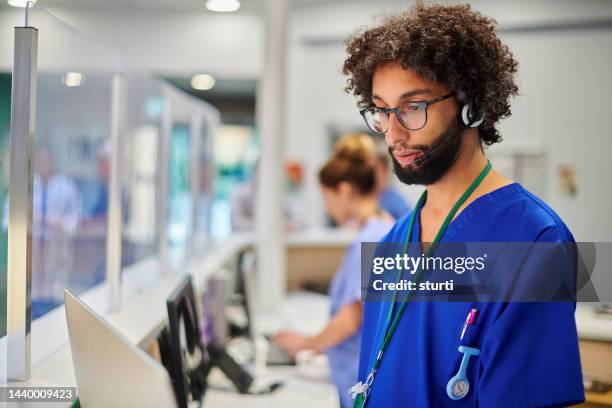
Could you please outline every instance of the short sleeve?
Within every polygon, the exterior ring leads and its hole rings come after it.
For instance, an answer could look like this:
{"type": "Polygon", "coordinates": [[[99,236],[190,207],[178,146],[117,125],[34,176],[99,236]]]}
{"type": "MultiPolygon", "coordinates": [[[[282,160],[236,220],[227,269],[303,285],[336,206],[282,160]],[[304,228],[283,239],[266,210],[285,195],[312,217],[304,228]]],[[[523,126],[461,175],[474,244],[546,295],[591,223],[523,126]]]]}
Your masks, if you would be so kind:
{"type": "MultiPolygon", "coordinates": [[[[584,401],[584,393],[576,324],[574,315],[576,303],[569,301],[545,302],[515,302],[503,303],[497,318],[489,327],[483,339],[477,393],[478,405],[488,407],[556,407],[574,405],[584,401]]],[[[542,260],[550,259],[548,253],[544,256],[538,253],[530,259],[521,271],[523,282],[534,282],[535,274],[542,270],[542,260]]],[[[564,232],[563,225],[545,229],[538,239],[539,243],[573,242],[571,235],[564,232]]],[[[556,262],[568,263],[573,261],[571,254],[565,251],[565,247],[561,246],[554,250],[556,262]]]]}
{"type": "Polygon", "coordinates": [[[576,328],[574,316],[574,304],[570,302],[560,303],[523,303],[517,302],[508,304],[497,320],[489,328],[483,341],[481,357],[480,374],[477,393],[478,405],[488,407],[502,406],[507,407],[541,407],[573,405],[584,401],[584,393],[576,328]]]}
{"type": "Polygon", "coordinates": [[[331,295],[332,307],[334,313],[342,307],[348,304],[361,301],[361,266],[360,243],[354,243],[348,248],[332,285],[331,295]]]}

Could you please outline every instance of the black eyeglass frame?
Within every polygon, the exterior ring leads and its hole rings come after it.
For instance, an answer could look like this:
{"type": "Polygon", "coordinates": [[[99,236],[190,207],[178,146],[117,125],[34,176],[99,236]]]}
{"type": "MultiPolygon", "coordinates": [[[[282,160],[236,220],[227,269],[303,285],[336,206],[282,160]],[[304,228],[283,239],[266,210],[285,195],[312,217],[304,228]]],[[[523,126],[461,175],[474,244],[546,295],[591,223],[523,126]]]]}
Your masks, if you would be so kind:
{"type": "Polygon", "coordinates": [[[431,105],[442,101],[456,95],[453,91],[452,93],[424,101],[407,101],[394,108],[389,108],[373,107],[365,108],[359,111],[369,129],[373,132],[379,134],[385,134],[388,130],[390,113],[394,112],[400,124],[405,128],[409,130],[419,130],[425,127],[428,120],[427,107],[431,105]],[[425,120],[422,126],[415,128],[411,128],[406,125],[402,119],[400,113],[400,108],[408,104],[413,105],[418,104],[425,112],[425,120]],[[381,132],[376,131],[370,127],[365,115],[369,110],[377,109],[386,115],[387,119],[387,129],[381,132]]]}

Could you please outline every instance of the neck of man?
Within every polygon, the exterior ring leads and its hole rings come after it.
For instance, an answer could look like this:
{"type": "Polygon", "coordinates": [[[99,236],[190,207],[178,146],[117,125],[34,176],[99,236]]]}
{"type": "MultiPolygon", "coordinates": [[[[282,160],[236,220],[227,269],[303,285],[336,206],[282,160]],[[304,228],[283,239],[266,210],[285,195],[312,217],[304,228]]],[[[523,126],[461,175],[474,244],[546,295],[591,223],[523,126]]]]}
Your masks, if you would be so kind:
{"type": "Polygon", "coordinates": [[[481,147],[479,135],[477,129],[466,129],[461,136],[463,139],[461,147],[455,162],[443,176],[440,180],[427,186],[427,199],[424,209],[429,213],[435,216],[445,216],[471,184],[475,180],[486,165],[487,161],[486,157],[481,147]]]}

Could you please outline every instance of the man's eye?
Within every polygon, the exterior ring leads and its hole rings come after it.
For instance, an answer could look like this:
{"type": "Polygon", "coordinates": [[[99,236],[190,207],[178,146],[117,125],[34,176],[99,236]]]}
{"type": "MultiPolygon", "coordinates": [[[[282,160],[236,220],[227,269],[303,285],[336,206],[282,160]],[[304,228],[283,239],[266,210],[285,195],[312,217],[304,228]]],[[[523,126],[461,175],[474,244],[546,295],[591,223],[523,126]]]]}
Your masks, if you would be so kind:
{"type": "Polygon", "coordinates": [[[420,105],[416,104],[407,104],[409,105],[404,105],[402,110],[406,112],[415,112],[420,110],[420,105]]]}

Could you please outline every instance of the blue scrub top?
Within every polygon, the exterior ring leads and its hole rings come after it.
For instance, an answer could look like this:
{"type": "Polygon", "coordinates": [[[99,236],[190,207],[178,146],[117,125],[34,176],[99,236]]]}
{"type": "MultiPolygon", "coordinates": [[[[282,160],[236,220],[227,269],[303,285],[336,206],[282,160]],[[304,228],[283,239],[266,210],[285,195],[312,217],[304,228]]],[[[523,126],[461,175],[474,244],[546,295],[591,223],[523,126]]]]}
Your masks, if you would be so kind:
{"type": "MultiPolygon", "coordinates": [[[[363,225],[356,237],[349,246],[343,258],[342,263],[332,279],[329,292],[330,300],[330,316],[334,315],[345,305],[361,301],[361,242],[378,242],[392,228],[392,223],[377,219],[373,219],[363,225]]],[[[358,358],[360,347],[360,332],[357,332],[343,342],[333,347],[329,348],[326,352],[330,363],[332,380],[339,390],[341,407],[351,407],[353,402],[347,390],[357,381],[359,362],[358,358]]]]}
{"type": "MultiPolygon", "coordinates": [[[[409,304],[386,350],[368,399],[367,407],[540,407],[573,405],[584,400],[584,394],[573,303],[506,303],[498,302],[484,303],[414,302],[409,304]],[[447,383],[458,371],[463,354],[458,351],[459,344],[481,349],[480,356],[471,358],[467,372],[470,390],[463,399],[455,401],[449,398],[446,391],[447,383]],[[470,328],[461,342],[460,335],[467,314],[475,306],[480,312],[476,324],[470,328]]],[[[441,242],[574,242],[573,236],[558,215],[543,202],[517,183],[513,183],[478,198],[466,207],[449,226],[441,242]]],[[[365,380],[374,362],[382,336],[390,302],[365,302],[360,359],[359,380],[365,380]]],[[[400,218],[382,242],[405,242],[410,215],[400,218]]],[[[417,214],[411,241],[418,242],[420,235],[420,214],[417,214]]]]}

